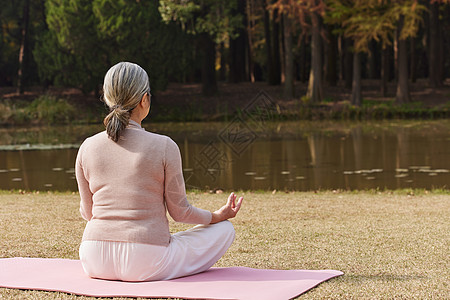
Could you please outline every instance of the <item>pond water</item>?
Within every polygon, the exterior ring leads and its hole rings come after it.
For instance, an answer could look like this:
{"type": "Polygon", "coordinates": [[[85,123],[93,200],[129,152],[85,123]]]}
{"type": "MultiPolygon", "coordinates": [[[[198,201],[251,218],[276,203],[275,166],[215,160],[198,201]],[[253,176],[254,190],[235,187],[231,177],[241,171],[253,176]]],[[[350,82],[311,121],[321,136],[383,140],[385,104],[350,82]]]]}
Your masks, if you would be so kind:
{"type": "MultiPolygon", "coordinates": [[[[323,189],[344,189],[449,188],[450,178],[450,120],[403,122],[353,123],[341,122],[293,122],[254,124],[234,120],[222,123],[143,124],[147,130],[171,136],[178,143],[182,155],[185,181],[188,188],[213,189],[299,190],[303,191],[323,189]]],[[[77,191],[73,168],[78,146],[86,137],[104,129],[100,126],[64,126],[64,127],[0,129],[0,189],[77,191]]]]}

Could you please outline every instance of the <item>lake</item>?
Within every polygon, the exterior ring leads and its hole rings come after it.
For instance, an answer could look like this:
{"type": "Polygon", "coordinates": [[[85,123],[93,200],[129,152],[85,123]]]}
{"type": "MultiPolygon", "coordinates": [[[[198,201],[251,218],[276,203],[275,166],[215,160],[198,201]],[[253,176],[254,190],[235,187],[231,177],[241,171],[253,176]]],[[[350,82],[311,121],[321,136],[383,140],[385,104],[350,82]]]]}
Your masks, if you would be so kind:
{"type": "MultiPolygon", "coordinates": [[[[188,188],[213,190],[222,189],[305,191],[324,189],[338,189],[353,190],[357,189],[438,188],[448,188],[450,181],[450,120],[426,121],[338,122],[289,122],[256,124],[237,118],[228,122],[218,123],[147,123],[143,126],[149,131],[171,136],[179,146],[182,155],[185,181],[188,188]]],[[[87,137],[104,129],[99,125],[84,126],[66,126],[0,129],[0,189],[77,191],[74,174],[74,163],[79,144],[87,137]]]]}

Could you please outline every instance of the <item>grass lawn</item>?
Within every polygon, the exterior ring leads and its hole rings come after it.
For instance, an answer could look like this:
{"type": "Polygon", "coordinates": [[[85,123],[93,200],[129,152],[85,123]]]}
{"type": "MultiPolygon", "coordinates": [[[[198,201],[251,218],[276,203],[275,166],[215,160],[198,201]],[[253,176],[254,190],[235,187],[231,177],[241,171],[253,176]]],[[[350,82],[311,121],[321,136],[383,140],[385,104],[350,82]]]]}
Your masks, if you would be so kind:
{"type": "MultiPolygon", "coordinates": [[[[216,266],[245,266],[255,268],[284,269],[334,269],[344,271],[344,275],[326,282],[304,294],[300,299],[391,299],[395,298],[410,299],[448,299],[450,291],[450,192],[446,191],[340,192],[297,192],[293,193],[243,192],[245,199],[241,211],[233,221],[237,234],[235,243],[216,266]]],[[[77,194],[33,193],[28,194],[0,192],[0,257],[52,257],[77,259],[79,245],[85,223],[78,213],[79,198],[77,194]]],[[[0,289],[0,298],[11,299],[84,299],[90,297],[81,297],[60,293],[0,289]]],[[[189,193],[188,197],[194,206],[214,210],[224,204],[227,194],[216,194],[189,193]]],[[[189,226],[171,222],[173,231],[183,230],[189,226]]]]}

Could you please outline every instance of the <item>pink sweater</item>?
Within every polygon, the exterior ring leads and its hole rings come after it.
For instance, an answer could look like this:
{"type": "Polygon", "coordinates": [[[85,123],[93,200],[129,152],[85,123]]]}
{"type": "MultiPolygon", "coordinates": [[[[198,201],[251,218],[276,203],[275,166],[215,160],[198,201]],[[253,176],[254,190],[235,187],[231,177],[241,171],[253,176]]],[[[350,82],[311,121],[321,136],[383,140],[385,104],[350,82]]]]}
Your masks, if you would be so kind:
{"type": "Polygon", "coordinates": [[[117,143],[108,138],[105,131],[86,139],[80,147],[76,161],[76,176],[81,199],[80,210],[82,217],[88,221],[83,236],[83,240],[95,240],[132,242],[167,246],[170,242],[170,235],[166,210],[175,221],[196,224],[209,224],[211,220],[211,212],[199,209],[189,204],[186,197],[181,158],[178,146],[169,137],[147,132],[136,122],[132,120],[117,143]]]}

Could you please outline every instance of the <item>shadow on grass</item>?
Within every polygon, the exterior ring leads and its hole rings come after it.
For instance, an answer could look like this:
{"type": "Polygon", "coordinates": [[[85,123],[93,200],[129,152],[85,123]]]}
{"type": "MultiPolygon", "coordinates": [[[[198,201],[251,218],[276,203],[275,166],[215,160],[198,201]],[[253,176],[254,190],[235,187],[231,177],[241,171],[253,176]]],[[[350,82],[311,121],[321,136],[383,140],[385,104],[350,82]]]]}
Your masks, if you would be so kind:
{"type": "Polygon", "coordinates": [[[405,281],[420,280],[427,279],[427,277],[425,276],[413,275],[401,275],[387,274],[365,275],[345,275],[340,278],[358,282],[367,281],[383,281],[387,282],[398,281],[405,281]]]}

